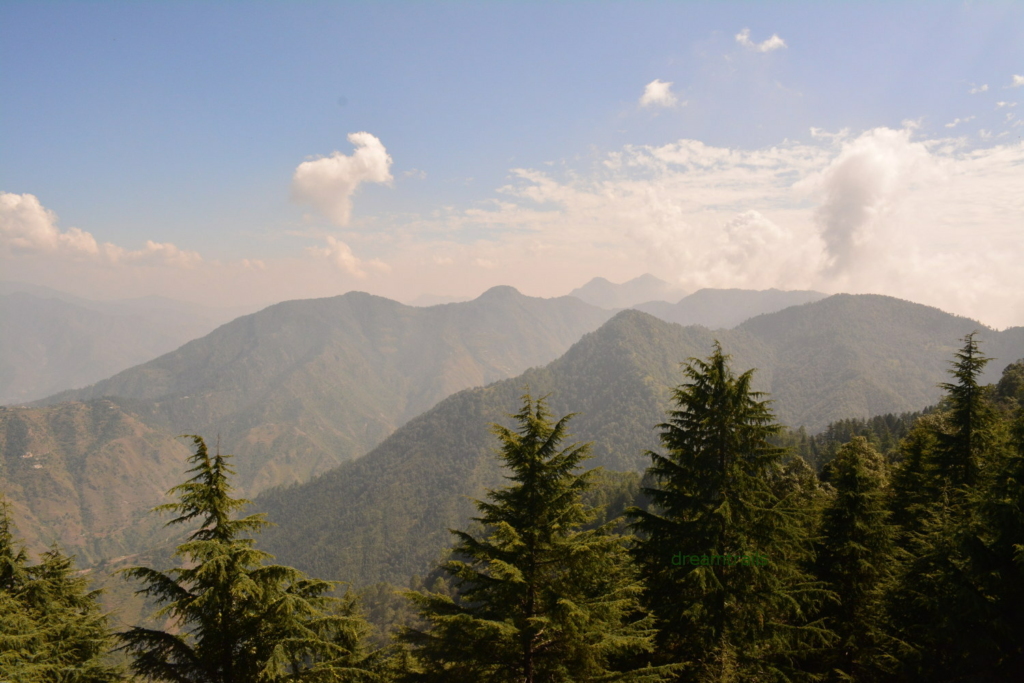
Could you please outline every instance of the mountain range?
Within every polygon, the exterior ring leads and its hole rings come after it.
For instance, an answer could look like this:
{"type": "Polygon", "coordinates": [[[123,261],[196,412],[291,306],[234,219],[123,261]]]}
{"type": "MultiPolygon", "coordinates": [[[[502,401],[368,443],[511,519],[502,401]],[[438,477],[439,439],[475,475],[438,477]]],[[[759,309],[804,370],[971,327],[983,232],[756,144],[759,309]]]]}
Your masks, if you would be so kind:
{"type": "MultiPolygon", "coordinates": [[[[456,478],[470,488],[457,489],[471,496],[495,474],[478,456],[490,447],[485,424],[516,408],[516,397],[528,383],[537,394],[550,393],[556,410],[582,412],[573,425],[581,436],[595,441],[596,462],[615,470],[640,470],[646,465],[641,452],[658,444],[653,426],[661,421],[672,387],[680,381],[678,363],[693,355],[706,355],[714,338],[721,341],[739,368],[756,367],[755,386],[772,394],[777,415],[785,424],[819,430],[835,419],[919,409],[935,401],[949,360],[964,333],[981,328],[986,351],[1000,360],[989,367],[989,379],[1024,352],[1024,328],[993,332],[973,321],[888,297],[839,295],[755,317],[728,331],[670,324],[637,310],[614,314],[571,297],[538,300],[501,286],[472,301],[418,308],[358,292],[325,299],[284,302],[230,322],[172,352],[83,389],[60,393],[31,405],[0,408],[0,488],[13,503],[20,532],[36,551],[55,539],[87,562],[133,553],[159,540],[159,519],[144,515],[182,475],[188,451],[178,434],[199,433],[235,457],[236,485],[242,496],[324,475],[308,486],[349,478],[353,487],[324,498],[312,489],[294,494],[329,502],[321,518],[372,515],[381,522],[404,505],[391,493],[374,497],[387,482],[372,482],[371,472],[391,472],[433,501],[423,520],[434,514],[456,521],[445,493],[456,478]],[[446,475],[444,458],[463,464],[446,475]],[[360,500],[368,502],[360,511],[345,506],[360,500]],[[448,476],[448,484],[435,486],[429,482],[448,476]]],[[[301,544],[307,532],[291,527],[296,515],[286,512],[280,529],[301,544]]],[[[381,558],[367,556],[354,576],[370,581],[381,558]]],[[[780,294],[753,293],[748,297],[777,306],[780,294]]]]}
{"type": "Polygon", "coordinates": [[[776,415],[785,424],[816,430],[837,419],[922,409],[938,400],[949,362],[964,335],[977,329],[985,352],[998,358],[988,366],[985,381],[994,381],[1007,364],[1024,356],[1024,327],[998,332],[929,307],[876,295],[840,295],[749,320],[735,329],[712,332],[702,327],[680,327],[635,310],[622,311],[598,330],[585,336],[558,360],[508,380],[460,392],[403,426],[367,455],[301,485],[267,491],[255,502],[278,526],[264,533],[260,543],[283,561],[323,576],[364,585],[382,581],[403,584],[412,574],[425,574],[449,544],[448,528],[465,528],[474,511],[472,500],[503,483],[488,423],[510,424],[508,416],[519,408],[519,396],[528,390],[536,396],[548,395],[554,414],[579,413],[571,424],[575,440],[594,442],[591,465],[616,470],[641,470],[649,463],[643,452],[658,447],[657,424],[664,421],[673,387],[683,381],[678,364],[688,357],[709,355],[715,338],[720,341],[737,371],[755,367],[754,388],[770,392],[776,415]]]}
{"type": "Polygon", "coordinates": [[[187,449],[172,446],[176,435],[195,432],[218,440],[222,451],[237,454],[235,484],[245,496],[281,483],[301,481],[370,450],[402,424],[454,392],[519,374],[530,367],[552,361],[585,333],[596,328],[613,314],[573,298],[541,299],[525,297],[509,287],[495,287],[472,302],[417,308],[358,292],[325,299],[284,302],[235,320],[167,354],[84,389],[63,392],[28,407],[9,407],[0,411],[0,484],[23,514],[20,530],[36,548],[55,538],[85,557],[99,557],[115,546],[124,554],[137,547],[127,540],[135,528],[124,520],[161,502],[166,477],[180,478],[187,449]],[[82,473],[94,471],[115,450],[126,464],[124,477],[94,480],[82,473]],[[138,496],[118,498],[120,490],[135,487],[138,496]],[[125,511],[111,507],[114,500],[127,500],[125,511]],[[79,534],[84,525],[97,532],[79,534]]]}

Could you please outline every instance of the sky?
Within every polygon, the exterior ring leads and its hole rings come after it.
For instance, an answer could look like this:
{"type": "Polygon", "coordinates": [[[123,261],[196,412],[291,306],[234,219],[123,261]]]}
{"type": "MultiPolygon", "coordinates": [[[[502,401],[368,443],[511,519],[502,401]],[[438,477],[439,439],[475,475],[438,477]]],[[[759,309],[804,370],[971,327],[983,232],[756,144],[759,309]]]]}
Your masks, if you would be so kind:
{"type": "Polygon", "coordinates": [[[0,0],[0,276],[100,299],[156,295],[215,305],[254,305],[362,290],[410,303],[425,294],[469,298],[502,283],[531,296],[561,296],[598,275],[618,283],[649,272],[690,292],[703,287],[771,288],[885,294],[942,308],[998,328],[1024,324],[1024,2],[662,2],[15,2],[0,0]]]}

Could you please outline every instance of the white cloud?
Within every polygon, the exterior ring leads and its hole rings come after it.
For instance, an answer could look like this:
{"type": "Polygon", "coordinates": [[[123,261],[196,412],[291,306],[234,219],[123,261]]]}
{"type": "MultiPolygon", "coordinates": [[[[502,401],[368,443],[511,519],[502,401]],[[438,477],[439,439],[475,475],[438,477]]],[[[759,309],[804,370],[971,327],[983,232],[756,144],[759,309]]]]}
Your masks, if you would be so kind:
{"type": "Polygon", "coordinates": [[[356,148],[350,157],[336,151],[329,156],[304,162],[297,167],[293,175],[292,186],[293,196],[297,201],[310,204],[338,226],[346,226],[350,220],[352,205],[352,196],[360,184],[365,182],[390,183],[393,179],[389,170],[393,160],[379,139],[366,131],[348,134],[348,140],[356,148]]]}
{"type": "Polygon", "coordinates": [[[1001,101],[996,103],[996,109],[1005,107],[1010,108],[1016,107],[1018,103],[1016,102],[1009,102],[1001,101]]]}
{"type": "Polygon", "coordinates": [[[988,91],[989,87],[986,83],[980,86],[974,86],[972,83],[972,88],[967,91],[971,94],[975,94],[982,93],[988,91]]]}
{"type": "Polygon", "coordinates": [[[367,277],[367,268],[380,272],[390,272],[390,268],[387,264],[377,259],[364,261],[356,257],[349,245],[333,236],[325,236],[326,246],[322,247],[309,247],[306,251],[315,256],[326,258],[339,269],[352,276],[361,279],[367,277]]]}
{"type": "Polygon", "coordinates": [[[664,82],[658,79],[656,79],[645,86],[644,92],[639,101],[640,106],[644,107],[653,106],[673,107],[678,104],[678,99],[670,90],[672,82],[664,82]]]}
{"type": "MultiPolygon", "coordinates": [[[[662,146],[628,146],[611,154],[590,172],[571,171],[563,177],[533,169],[514,169],[515,182],[504,187],[490,208],[458,210],[419,226],[418,259],[444,255],[460,266],[500,259],[501,266],[488,281],[457,266],[442,284],[458,289],[461,276],[488,284],[509,283],[549,296],[562,292],[555,277],[580,282],[596,274],[625,279],[648,271],[690,290],[702,287],[782,288],[881,293],[922,302],[997,325],[1024,324],[1024,244],[1020,240],[1020,215],[1024,215],[1024,145],[970,149],[964,139],[916,139],[914,130],[881,128],[843,137],[819,135],[812,144],[790,143],[758,150],[712,147],[698,140],[682,140],[662,146]]],[[[389,258],[398,273],[411,256],[389,258]]]]}
{"type": "Polygon", "coordinates": [[[74,260],[83,260],[111,265],[116,264],[156,265],[190,269],[203,261],[197,252],[182,250],[170,243],[161,243],[147,240],[143,249],[129,250],[111,243],[98,243],[92,234],[75,227],[62,231],[57,226],[57,215],[44,207],[35,195],[0,192],[0,254],[12,256],[27,255],[41,255],[74,260]]]}
{"type": "Polygon", "coordinates": [[[1013,88],[1017,87],[1024,86],[1024,75],[1013,75],[1011,85],[1007,87],[1013,88]]]}
{"type": "Polygon", "coordinates": [[[778,49],[787,47],[786,42],[775,33],[768,39],[760,43],[753,42],[750,38],[750,29],[744,28],[741,32],[735,35],[736,42],[748,49],[754,50],[758,52],[765,53],[778,49]]]}
{"type": "Polygon", "coordinates": [[[850,269],[854,263],[864,259],[863,251],[878,243],[873,233],[882,219],[912,183],[924,176],[929,152],[923,142],[910,143],[910,131],[880,128],[862,135],[844,146],[841,152],[825,169],[803,181],[807,185],[816,187],[822,199],[815,216],[820,227],[829,260],[828,273],[840,274],[850,269]]]}
{"type": "Polygon", "coordinates": [[[952,128],[956,126],[961,123],[966,123],[977,118],[973,115],[962,119],[960,118],[955,118],[952,122],[945,124],[945,128],[952,128]]]}

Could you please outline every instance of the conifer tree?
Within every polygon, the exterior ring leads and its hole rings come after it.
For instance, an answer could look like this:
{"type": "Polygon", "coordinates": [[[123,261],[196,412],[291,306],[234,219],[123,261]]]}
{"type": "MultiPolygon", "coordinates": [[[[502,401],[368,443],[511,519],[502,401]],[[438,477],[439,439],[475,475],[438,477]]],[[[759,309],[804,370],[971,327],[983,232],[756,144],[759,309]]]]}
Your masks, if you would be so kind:
{"type": "Polygon", "coordinates": [[[609,533],[609,525],[588,531],[581,529],[595,514],[581,503],[580,496],[590,485],[590,473],[576,474],[577,467],[588,457],[589,445],[561,446],[571,414],[553,424],[543,399],[534,400],[527,394],[517,415],[518,432],[493,424],[511,485],[488,493],[488,501],[477,501],[479,534],[453,530],[458,542],[443,570],[453,578],[455,595],[415,592],[409,594],[427,626],[406,629],[401,638],[412,646],[419,665],[409,676],[410,681],[473,681],[477,683],[551,683],[660,680],[663,674],[636,663],[653,646],[652,620],[639,609],[640,589],[622,539],[609,533]]]}
{"type": "Polygon", "coordinates": [[[835,490],[835,496],[824,510],[818,551],[816,559],[817,574],[839,597],[839,602],[825,606],[826,625],[840,637],[822,658],[828,680],[870,682],[884,679],[884,673],[892,669],[892,662],[886,651],[882,601],[883,589],[891,576],[896,552],[896,528],[890,523],[886,497],[886,467],[882,456],[872,448],[864,437],[855,437],[852,441],[841,447],[837,455],[826,467],[827,479],[835,490]]]}
{"type": "Polygon", "coordinates": [[[661,427],[666,454],[649,452],[653,462],[647,473],[656,484],[643,490],[652,502],[651,510],[631,509],[633,527],[640,539],[633,550],[648,588],[648,604],[659,620],[659,650],[670,660],[689,664],[682,681],[780,680],[799,675],[800,658],[823,647],[832,637],[813,614],[817,605],[829,595],[804,569],[811,559],[806,517],[811,511],[803,503],[802,488],[782,469],[783,450],[772,446],[769,440],[780,430],[761,394],[751,390],[752,369],[736,377],[728,367],[728,358],[717,343],[708,361],[691,358],[683,370],[688,381],[674,391],[675,408],[661,427]]]}
{"type": "Polygon", "coordinates": [[[74,576],[73,561],[54,547],[44,553],[40,563],[29,566],[26,551],[15,539],[6,502],[0,497],[0,671],[7,679],[21,683],[105,683],[121,679],[120,670],[105,659],[114,639],[97,602],[99,591],[89,591],[85,577],[74,576]]]}
{"type": "Polygon", "coordinates": [[[259,514],[234,520],[233,513],[249,502],[230,497],[230,468],[225,455],[210,456],[202,437],[190,435],[196,450],[191,458],[193,478],[170,490],[180,501],[155,508],[178,513],[169,525],[197,521],[199,526],[176,551],[183,565],[165,572],[140,566],[124,570],[125,575],[146,585],[136,592],[156,599],[162,606],[157,615],[172,617],[179,630],[165,631],[136,627],[119,634],[123,649],[132,655],[131,671],[150,680],[184,683],[272,683],[287,681],[369,681],[378,679],[359,647],[366,624],[353,614],[354,604],[328,596],[335,583],[309,578],[291,567],[263,564],[272,556],[256,549],[246,534],[259,532],[268,522],[259,514]]]}
{"type": "Polygon", "coordinates": [[[955,381],[941,385],[947,392],[939,415],[915,429],[919,444],[906,443],[917,462],[903,463],[894,502],[903,545],[910,555],[888,593],[887,608],[900,654],[902,676],[907,680],[961,681],[986,680],[998,651],[999,635],[993,630],[998,622],[992,591],[998,591],[997,565],[987,541],[988,534],[982,512],[994,491],[992,481],[1004,459],[1005,434],[978,378],[989,359],[981,355],[974,334],[966,335],[949,371],[955,381]],[[919,430],[931,431],[930,440],[919,430]]]}
{"type": "Polygon", "coordinates": [[[994,418],[993,411],[986,401],[983,387],[978,383],[978,379],[986,364],[991,360],[980,353],[974,332],[963,337],[964,346],[954,354],[955,359],[949,372],[956,381],[942,384],[942,388],[946,390],[948,407],[947,428],[937,434],[938,443],[935,450],[935,465],[937,474],[945,484],[957,489],[974,485],[978,477],[983,448],[991,441],[991,428],[994,418]]]}

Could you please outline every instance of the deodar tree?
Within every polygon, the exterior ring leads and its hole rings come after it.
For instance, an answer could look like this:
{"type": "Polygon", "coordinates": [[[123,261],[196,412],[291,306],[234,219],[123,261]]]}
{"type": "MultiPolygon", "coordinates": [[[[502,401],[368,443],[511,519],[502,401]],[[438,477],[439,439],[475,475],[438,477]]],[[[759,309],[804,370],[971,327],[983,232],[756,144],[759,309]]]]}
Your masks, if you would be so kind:
{"type": "Polygon", "coordinates": [[[580,530],[595,514],[581,503],[580,495],[590,486],[590,474],[575,472],[587,456],[588,445],[561,446],[571,414],[552,424],[544,402],[525,395],[516,431],[494,424],[511,485],[488,493],[488,501],[478,501],[480,534],[454,530],[458,543],[444,569],[454,579],[455,597],[434,593],[410,593],[426,627],[405,629],[403,640],[412,646],[417,665],[408,678],[413,681],[472,681],[476,683],[584,683],[594,681],[660,681],[669,671],[646,667],[644,661],[654,644],[651,620],[639,606],[640,587],[621,538],[610,533],[611,524],[592,530],[580,530]]]}
{"type": "Polygon", "coordinates": [[[309,578],[293,568],[265,563],[271,556],[255,548],[253,539],[245,537],[269,523],[259,514],[233,520],[233,513],[249,502],[230,497],[228,455],[210,456],[202,437],[191,435],[196,450],[191,458],[193,478],[171,490],[180,501],[158,507],[178,514],[169,524],[195,522],[199,526],[176,551],[183,564],[164,572],[142,566],[124,570],[125,576],[145,584],[138,592],[153,598],[162,606],[158,614],[171,617],[177,628],[167,631],[136,627],[119,634],[123,649],[132,656],[131,670],[146,679],[179,683],[272,683],[287,681],[377,681],[359,647],[365,624],[352,613],[352,604],[327,595],[335,584],[309,578]]]}
{"type": "Polygon", "coordinates": [[[783,451],[768,441],[779,429],[765,400],[751,388],[752,370],[735,377],[718,343],[708,361],[691,358],[683,370],[688,381],[674,390],[674,408],[661,428],[665,454],[651,452],[652,464],[647,475],[655,483],[643,491],[652,503],[649,510],[634,508],[629,511],[638,541],[633,551],[648,589],[646,602],[659,620],[658,650],[665,661],[685,663],[688,667],[681,681],[782,680],[800,678],[801,658],[815,653],[834,638],[815,615],[816,608],[830,595],[803,568],[810,558],[809,513],[801,485],[790,478],[782,464],[783,451]],[[744,557],[754,554],[768,558],[766,564],[717,562],[703,558],[744,557]],[[700,564],[679,561],[698,556],[700,564]]]}

